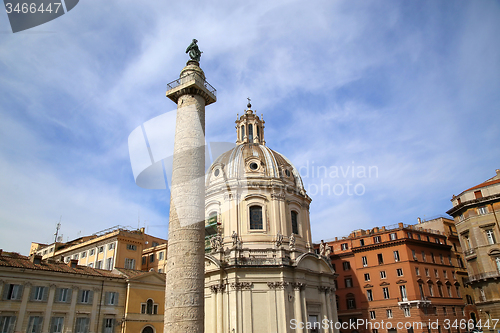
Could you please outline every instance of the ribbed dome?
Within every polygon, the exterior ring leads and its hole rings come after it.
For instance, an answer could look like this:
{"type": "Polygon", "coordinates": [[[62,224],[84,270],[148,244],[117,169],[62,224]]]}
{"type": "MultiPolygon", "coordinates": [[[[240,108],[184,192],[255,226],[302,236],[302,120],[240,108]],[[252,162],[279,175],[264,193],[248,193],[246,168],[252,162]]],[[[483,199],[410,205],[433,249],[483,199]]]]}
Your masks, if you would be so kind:
{"type": "Polygon", "coordinates": [[[304,193],[304,187],[298,171],[286,157],[262,144],[249,143],[245,144],[241,144],[223,154],[211,165],[207,178],[207,187],[225,181],[264,178],[269,178],[283,181],[285,184],[296,187],[300,192],[304,193]]]}

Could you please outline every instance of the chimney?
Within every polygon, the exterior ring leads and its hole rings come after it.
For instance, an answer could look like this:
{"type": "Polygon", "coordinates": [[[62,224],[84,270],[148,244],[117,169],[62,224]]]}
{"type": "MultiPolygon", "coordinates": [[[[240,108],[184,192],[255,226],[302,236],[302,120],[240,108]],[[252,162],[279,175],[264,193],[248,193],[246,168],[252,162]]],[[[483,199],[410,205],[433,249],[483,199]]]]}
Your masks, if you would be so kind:
{"type": "Polygon", "coordinates": [[[404,226],[404,225],[401,221],[399,224],[398,222],[398,227],[401,228],[405,227],[404,226]]]}
{"type": "Polygon", "coordinates": [[[496,169],[495,172],[496,170],[496,175],[499,176],[500,176],[500,169],[496,169]]]}
{"type": "Polygon", "coordinates": [[[30,260],[33,264],[37,264],[37,265],[41,264],[42,256],[40,255],[33,254],[30,256],[30,260]]]}
{"type": "Polygon", "coordinates": [[[420,217],[417,218],[418,224],[422,223],[422,221],[420,217]]]}
{"type": "Polygon", "coordinates": [[[68,267],[75,268],[77,268],[78,263],[78,259],[72,259],[67,263],[68,267]]]}

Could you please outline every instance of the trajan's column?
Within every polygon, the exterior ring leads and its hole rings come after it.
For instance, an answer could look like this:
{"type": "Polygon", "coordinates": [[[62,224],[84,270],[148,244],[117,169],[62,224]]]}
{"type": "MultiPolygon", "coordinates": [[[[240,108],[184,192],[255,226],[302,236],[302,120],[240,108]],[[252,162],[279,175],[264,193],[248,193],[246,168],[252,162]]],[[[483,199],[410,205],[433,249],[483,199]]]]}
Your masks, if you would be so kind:
{"type": "Polygon", "coordinates": [[[180,74],[180,78],[168,84],[166,96],[177,104],[177,112],[171,190],[166,277],[164,333],[204,332],[204,231],[205,201],[204,188],[205,150],[205,106],[216,102],[216,91],[205,79],[204,73],[199,66],[201,54],[195,38],[186,51],[191,58],[180,74]]]}

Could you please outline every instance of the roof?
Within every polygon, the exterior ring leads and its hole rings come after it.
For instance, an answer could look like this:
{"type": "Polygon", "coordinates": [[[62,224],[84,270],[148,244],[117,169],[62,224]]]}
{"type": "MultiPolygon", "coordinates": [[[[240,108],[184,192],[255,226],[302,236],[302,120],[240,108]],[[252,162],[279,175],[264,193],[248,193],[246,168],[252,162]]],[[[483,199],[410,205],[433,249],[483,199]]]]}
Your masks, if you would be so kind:
{"type": "Polygon", "coordinates": [[[473,190],[488,186],[500,183],[500,179],[494,179],[496,180],[487,181],[475,186],[468,189],[463,192],[466,192],[472,190],[473,190]]]}
{"type": "Polygon", "coordinates": [[[24,256],[17,253],[9,252],[0,252],[0,267],[7,267],[18,268],[41,271],[65,273],[77,274],[81,275],[90,276],[111,278],[124,279],[122,276],[107,270],[96,269],[85,266],[77,265],[74,268],[65,263],[59,262],[54,262],[46,260],[42,260],[39,265],[32,262],[30,257],[24,256]]]}
{"type": "Polygon", "coordinates": [[[254,143],[241,144],[219,156],[212,165],[207,175],[207,186],[223,181],[232,179],[241,180],[257,177],[273,178],[279,180],[287,180],[301,190],[304,190],[303,182],[298,171],[286,157],[262,144],[254,143]],[[222,177],[219,169],[222,169],[224,176],[222,177]]]}

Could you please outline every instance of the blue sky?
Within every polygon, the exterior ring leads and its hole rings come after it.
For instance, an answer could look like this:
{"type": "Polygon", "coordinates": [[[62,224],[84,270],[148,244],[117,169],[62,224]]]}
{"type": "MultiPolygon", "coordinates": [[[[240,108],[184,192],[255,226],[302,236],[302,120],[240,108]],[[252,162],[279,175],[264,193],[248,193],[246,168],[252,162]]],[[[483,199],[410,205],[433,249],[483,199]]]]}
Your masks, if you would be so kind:
{"type": "Polygon", "coordinates": [[[169,192],[143,189],[135,185],[128,155],[127,139],[132,130],[149,119],[176,108],[165,96],[166,84],[177,78],[188,57],[184,51],[194,37],[203,53],[201,63],[208,80],[218,91],[218,102],[207,107],[207,141],[235,141],[235,115],[244,111],[249,96],[258,114],[264,113],[267,146],[287,156],[304,173],[303,180],[313,200],[310,209],[314,241],[346,235],[352,230],[399,223],[416,223],[417,217],[426,218],[445,213],[451,206],[450,197],[493,176],[500,165],[499,131],[500,87],[500,4],[495,1],[312,1],[269,1],[155,2],[82,0],[72,11],[51,22],[13,35],[6,14],[0,15],[0,219],[0,249],[28,254],[30,242],[50,242],[61,214],[64,241],[117,225],[147,226],[149,234],[167,237],[169,192]],[[376,167],[377,173],[369,177],[304,174],[321,165],[330,170],[376,167]],[[347,182],[356,187],[363,195],[347,194],[347,182]]]}

